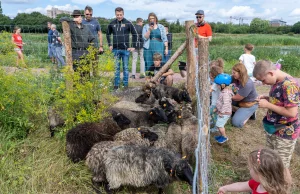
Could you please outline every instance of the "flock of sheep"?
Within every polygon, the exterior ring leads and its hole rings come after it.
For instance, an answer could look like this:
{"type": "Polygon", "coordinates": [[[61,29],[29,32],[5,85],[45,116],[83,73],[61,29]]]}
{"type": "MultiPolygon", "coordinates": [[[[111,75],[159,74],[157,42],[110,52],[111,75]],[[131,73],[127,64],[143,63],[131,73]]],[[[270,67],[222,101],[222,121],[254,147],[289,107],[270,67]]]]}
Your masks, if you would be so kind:
{"type": "MultiPolygon", "coordinates": [[[[197,138],[198,119],[193,115],[191,107],[191,99],[187,91],[176,88],[150,82],[142,88],[128,89],[118,94],[121,100],[109,108],[110,116],[97,123],[83,123],[69,130],[66,136],[66,149],[67,155],[74,163],[85,159],[85,163],[91,171],[93,175],[92,181],[96,192],[99,193],[98,185],[103,184],[107,193],[111,193],[113,190],[123,186],[143,187],[154,185],[159,189],[159,194],[170,183],[175,180],[179,180],[184,181],[192,185],[193,179],[193,173],[190,164],[194,164],[194,151],[197,145],[197,138]]],[[[48,115],[50,126],[51,136],[54,132],[54,128],[63,122],[53,110],[49,110],[48,115]]]]}

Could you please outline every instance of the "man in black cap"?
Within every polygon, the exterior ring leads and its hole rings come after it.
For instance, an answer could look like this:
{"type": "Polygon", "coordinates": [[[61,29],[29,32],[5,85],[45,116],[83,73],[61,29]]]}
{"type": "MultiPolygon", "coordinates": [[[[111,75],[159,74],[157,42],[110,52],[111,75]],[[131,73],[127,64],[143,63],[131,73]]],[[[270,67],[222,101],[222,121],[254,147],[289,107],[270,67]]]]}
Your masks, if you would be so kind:
{"type": "Polygon", "coordinates": [[[60,22],[66,21],[68,22],[70,26],[71,36],[72,56],[73,62],[73,68],[75,72],[79,64],[75,61],[79,60],[84,55],[88,53],[87,49],[91,44],[94,45],[96,44],[96,40],[87,25],[82,24],[82,16],[83,14],[79,11],[81,10],[74,10],[72,14],[73,18],[64,17],[60,18],[60,22]]]}
{"type": "MultiPolygon", "coordinates": [[[[199,10],[194,14],[196,15],[197,23],[195,24],[197,28],[197,31],[196,31],[199,37],[204,38],[208,38],[210,42],[212,39],[212,31],[211,27],[208,23],[204,21],[204,12],[203,10],[199,10]]],[[[197,48],[197,44],[196,43],[196,46],[197,48]]],[[[195,42],[197,43],[197,41],[195,42]]]]}

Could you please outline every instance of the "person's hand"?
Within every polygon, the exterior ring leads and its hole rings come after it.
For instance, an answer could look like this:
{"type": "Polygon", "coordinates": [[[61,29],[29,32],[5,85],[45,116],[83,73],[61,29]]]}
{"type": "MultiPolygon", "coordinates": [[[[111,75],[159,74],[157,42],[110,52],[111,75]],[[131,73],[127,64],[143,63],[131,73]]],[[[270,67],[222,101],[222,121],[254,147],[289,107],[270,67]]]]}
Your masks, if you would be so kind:
{"type": "Polygon", "coordinates": [[[99,47],[99,52],[103,52],[103,50],[104,52],[103,47],[99,47]]]}
{"type": "Polygon", "coordinates": [[[82,17],[77,17],[79,18],[74,18],[73,21],[80,23],[82,23],[82,17]]]}
{"type": "Polygon", "coordinates": [[[227,191],[224,186],[222,187],[220,187],[217,193],[218,194],[225,194],[227,191]]]}
{"type": "Polygon", "coordinates": [[[214,107],[213,112],[217,112],[217,109],[215,108],[214,107]]]}
{"type": "Polygon", "coordinates": [[[167,55],[168,55],[168,49],[166,47],[164,54],[167,55]]]}
{"type": "Polygon", "coordinates": [[[150,32],[154,29],[154,25],[152,26],[153,25],[149,25],[149,30],[150,32]]]}
{"type": "Polygon", "coordinates": [[[270,103],[265,99],[260,99],[259,101],[258,99],[258,104],[259,108],[268,108],[268,106],[270,103]]]}
{"type": "Polygon", "coordinates": [[[133,52],[135,49],[136,48],[128,48],[127,51],[133,52]]]}
{"type": "Polygon", "coordinates": [[[269,96],[261,95],[259,95],[256,100],[257,100],[257,101],[261,99],[265,99],[268,100],[269,96]]]}
{"type": "Polygon", "coordinates": [[[113,49],[113,46],[109,46],[110,51],[114,50],[113,49]]]}

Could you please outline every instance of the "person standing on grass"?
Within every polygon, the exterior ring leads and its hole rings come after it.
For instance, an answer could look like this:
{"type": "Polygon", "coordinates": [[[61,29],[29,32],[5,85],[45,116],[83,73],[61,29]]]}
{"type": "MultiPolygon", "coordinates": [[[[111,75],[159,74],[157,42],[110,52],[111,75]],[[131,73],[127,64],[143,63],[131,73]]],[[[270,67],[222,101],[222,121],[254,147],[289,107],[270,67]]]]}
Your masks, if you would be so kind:
{"type": "Polygon", "coordinates": [[[244,48],[244,54],[242,54],[239,58],[240,63],[244,64],[247,70],[248,75],[254,82],[253,74],[253,70],[256,62],[255,57],[255,56],[250,53],[253,51],[254,47],[252,44],[246,44],[244,48]]]}
{"type": "Polygon", "coordinates": [[[258,150],[252,151],[249,155],[248,159],[248,163],[251,179],[248,181],[243,182],[239,182],[223,186],[219,188],[217,194],[225,194],[228,192],[250,192],[253,194],[289,194],[289,186],[288,182],[284,179],[284,166],[282,161],[278,153],[270,149],[260,149],[258,150]]]}
{"type": "Polygon", "coordinates": [[[172,49],[172,33],[169,33],[169,28],[166,24],[165,27],[165,29],[168,42],[168,54],[166,55],[165,56],[164,62],[166,63],[169,59],[171,57],[172,51],[171,53],[172,49]]]}
{"type": "Polygon", "coordinates": [[[129,46],[130,41],[129,40],[129,35],[131,32],[132,36],[132,37],[136,37],[136,39],[132,39],[132,45],[136,45],[138,41],[137,38],[137,32],[134,26],[131,22],[124,18],[124,12],[123,8],[119,7],[115,8],[115,13],[116,19],[111,22],[108,26],[106,35],[109,48],[113,53],[115,58],[115,70],[114,89],[117,90],[120,86],[120,60],[122,60],[123,70],[123,84],[124,88],[128,88],[128,82],[129,74],[128,65],[130,52],[134,51],[135,49],[134,48],[129,46]],[[113,34],[113,42],[111,42],[111,34],[113,34]]]}
{"type": "Polygon", "coordinates": [[[168,41],[165,30],[164,26],[158,23],[158,19],[155,13],[149,13],[148,18],[148,23],[143,26],[144,50],[145,68],[147,72],[153,63],[153,57],[154,53],[159,53],[163,56],[168,54],[168,41]]]}
{"type": "Polygon", "coordinates": [[[51,48],[52,44],[52,41],[51,43],[52,39],[53,31],[51,29],[51,24],[52,24],[51,22],[47,22],[48,32],[48,56],[50,57],[52,64],[55,64],[55,57],[53,51],[52,53],[53,49],[51,48]]]}
{"type": "Polygon", "coordinates": [[[82,15],[80,11],[81,10],[74,10],[72,14],[73,18],[65,17],[60,18],[60,22],[66,21],[70,24],[71,42],[72,51],[73,67],[74,71],[76,71],[79,66],[79,61],[84,55],[88,54],[88,52],[87,48],[91,45],[95,45],[95,38],[94,36],[86,25],[82,24],[82,15]]]}
{"type": "Polygon", "coordinates": [[[221,136],[216,136],[215,139],[218,143],[224,143],[229,140],[228,139],[225,132],[225,125],[229,119],[232,113],[232,98],[233,94],[232,89],[230,85],[232,80],[230,75],[222,73],[222,74],[217,75],[214,79],[214,84],[215,82],[220,90],[220,93],[216,103],[216,107],[215,112],[216,110],[217,114],[216,126],[221,134],[221,136]]]}
{"type": "Polygon", "coordinates": [[[85,13],[85,17],[82,21],[82,24],[87,25],[94,36],[95,40],[95,47],[99,52],[103,52],[103,41],[101,27],[97,19],[93,18],[92,19],[93,11],[92,7],[91,7],[87,5],[85,8],[84,15],[85,13]]]}
{"type": "Polygon", "coordinates": [[[276,68],[276,66],[271,61],[261,60],[256,63],[253,72],[253,76],[264,84],[272,86],[268,96],[259,96],[257,100],[258,102],[259,108],[264,108],[268,109],[267,113],[263,120],[263,124],[267,140],[267,147],[276,150],[283,161],[285,167],[286,177],[289,183],[292,183],[292,178],[289,169],[290,163],[300,131],[300,123],[298,119],[298,107],[300,103],[300,92],[299,83],[290,75],[276,68]]]}
{"type": "Polygon", "coordinates": [[[20,66],[25,68],[27,67],[24,61],[24,56],[22,50],[23,52],[23,46],[25,43],[24,44],[22,39],[21,32],[21,28],[20,28],[16,26],[14,29],[12,36],[12,42],[15,46],[14,50],[15,50],[18,56],[17,57],[17,65],[18,69],[20,67],[19,65],[19,61],[21,61],[22,65],[20,66]]]}
{"type": "Polygon", "coordinates": [[[58,64],[58,67],[62,67],[65,66],[65,62],[63,57],[62,56],[62,41],[60,35],[61,34],[57,31],[56,26],[55,24],[51,24],[51,29],[53,32],[52,39],[52,43],[51,47],[52,49],[52,53],[53,53],[58,64]]]}
{"type": "Polygon", "coordinates": [[[136,49],[132,52],[132,73],[131,78],[135,79],[137,59],[138,59],[138,55],[140,55],[140,79],[145,77],[145,63],[143,53],[143,43],[144,41],[142,37],[143,23],[143,19],[141,18],[137,18],[135,28],[137,31],[137,38],[133,37],[134,39],[138,39],[138,41],[136,45],[134,45],[132,46],[136,49]]]}
{"type": "Polygon", "coordinates": [[[256,119],[256,111],[258,107],[258,105],[256,101],[257,95],[256,89],[254,84],[252,80],[248,77],[247,71],[245,67],[242,63],[238,63],[233,66],[232,70],[233,84],[232,82],[233,88],[233,90],[235,94],[232,98],[234,107],[233,110],[235,113],[233,113],[232,121],[232,125],[239,128],[242,128],[246,123],[249,119],[254,120],[256,119]]]}

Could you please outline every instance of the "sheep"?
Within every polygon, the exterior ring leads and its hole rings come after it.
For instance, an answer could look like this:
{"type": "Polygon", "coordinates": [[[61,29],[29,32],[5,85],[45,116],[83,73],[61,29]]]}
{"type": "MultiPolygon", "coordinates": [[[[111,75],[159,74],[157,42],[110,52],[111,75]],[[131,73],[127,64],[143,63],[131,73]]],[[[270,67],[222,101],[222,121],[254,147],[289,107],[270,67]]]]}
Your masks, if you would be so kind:
{"type": "Polygon", "coordinates": [[[106,184],[106,188],[110,190],[119,188],[122,185],[128,185],[136,187],[145,187],[153,184],[159,189],[159,193],[162,193],[163,188],[167,186],[171,182],[177,179],[178,180],[185,181],[192,185],[193,179],[193,173],[191,168],[187,161],[177,157],[173,152],[163,148],[157,148],[133,145],[123,145],[117,146],[117,142],[100,142],[94,146],[88,154],[86,163],[93,173],[93,183],[98,182],[102,182],[106,184]]]}
{"type": "Polygon", "coordinates": [[[176,122],[178,121],[176,120],[181,118],[181,112],[178,108],[178,104],[170,98],[162,97],[163,98],[159,100],[159,105],[160,105],[162,109],[164,109],[166,115],[168,119],[168,123],[176,122]]]}
{"type": "Polygon", "coordinates": [[[147,93],[145,92],[143,93],[135,99],[135,102],[138,103],[146,104],[155,106],[156,104],[156,100],[153,94],[151,93],[153,92],[147,93]]]}
{"type": "Polygon", "coordinates": [[[53,107],[50,107],[47,112],[48,122],[49,120],[49,126],[50,136],[53,137],[54,135],[55,129],[54,131],[55,127],[63,126],[65,124],[65,120],[61,117],[53,107]]]}
{"type": "Polygon", "coordinates": [[[119,141],[132,142],[137,145],[144,145],[148,146],[153,145],[154,142],[158,139],[158,135],[156,133],[152,132],[148,129],[144,128],[128,128],[114,135],[114,141],[119,141]]]}
{"type": "Polygon", "coordinates": [[[120,101],[113,106],[108,109],[111,110],[122,113],[123,114],[131,120],[131,125],[130,123],[129,127],[134,128],[136,128],[140,126],[152,126],[156,123],[160,122],[164,122],[167,123],[168,121],[167,117],[162,109],[158,107],[151,108],[150,106],[146,105],[143,106],[138,104],[134,102],[124,101],[120,101]]]}
{"type": "Polygon", "coordinates": [[[197,146],[198,142],[198,120],[192,113],[192,108],[188,106],[184,106],[182,109],[181,129],[182,139],[181,145],[182,149],[182,155],[185,156],[188,161],[193,165],[195,161],[194,152],[197,146]]]}
{"type": "Polygon", "coordinates": [[[124,115],[118,114],[112,118],[108,117],[104,119],[99,123],[84,123],[77,126],[68,131],[66,137],[66,149],[67,155],[74,163],[84,159],[86,155],[90,149],[94,144],[98,142],[103,141],[113,140],[113,136],[122,130],[122,121],[126,124],[128,123],[128,119],[126,120],[124,115]]]}
{"type": "Polygon", "coordinates": [[[174,99],[177,103],[180,103],[184,101],[189,103],[192,102],[192,101],[187,91],[188,90],[180,90],[177,88],[173,88],[175,87],[168,86],[161,84],[157,84],[152,90],[152,92],[154,95],[156,99],[161,99],[162,97],[166,97],[174,99]]]}

